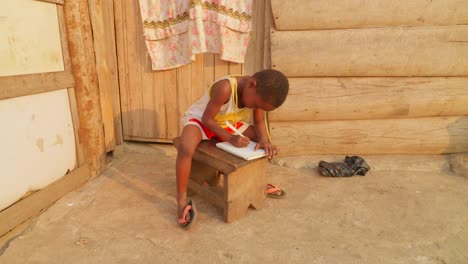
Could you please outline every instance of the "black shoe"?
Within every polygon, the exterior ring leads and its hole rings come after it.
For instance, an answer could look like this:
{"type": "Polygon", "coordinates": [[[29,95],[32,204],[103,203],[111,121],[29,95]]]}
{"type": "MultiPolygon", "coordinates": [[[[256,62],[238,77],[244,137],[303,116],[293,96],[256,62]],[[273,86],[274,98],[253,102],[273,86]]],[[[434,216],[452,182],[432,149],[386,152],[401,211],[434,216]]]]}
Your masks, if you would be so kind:
{"type": "Polygon", "coordinates": [[[351,168],[346,164],[342,162],[331,162],[331,163],[323,161],[320,161],[319,164],[318,168],[320,173],[325,176],[338,177],[349,177],[354,175],[354,170],[351,168]]]}
{"type": "Polygon", "coordinates": [[[355,175],[355,174],[363,176],[370,170],[370,166],[366,163],[364,159],[358,156],[346,156],[344,162],[330,162],[320,161],[319,164],[318,169],[321,174],[325,176],[338,177],[350,177],[355,175]]]}
{"type": "Polygon", "coordinates": [[[370,170],[370,166],[368,165],[364,159],[358,156],[350,156],[352,157],[346,156],[345,159],[344,163],[345,163],[354,170],[354,173],[358,175],[365,176],[366,173],[370,170]]]}

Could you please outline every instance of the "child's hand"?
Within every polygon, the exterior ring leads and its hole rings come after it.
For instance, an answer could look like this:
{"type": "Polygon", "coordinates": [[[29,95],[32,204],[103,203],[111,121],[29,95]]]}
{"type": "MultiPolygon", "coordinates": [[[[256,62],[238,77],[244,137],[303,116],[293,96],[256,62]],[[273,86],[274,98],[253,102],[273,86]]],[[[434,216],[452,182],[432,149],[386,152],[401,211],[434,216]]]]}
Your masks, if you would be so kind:
{"type": "Polygon", "coordinates": [[[238,135],[233,135],[229,141],[233,146],[241,148],[246,147],[249,145],[250,141],[251,140],[247,137],[243,137],[238,135]]]}
{"type": "Polygon", "coordinates": [[[256,145],[255,150],[262,148],[265,150],[266,156],[270,159],[271,159],[279,153],[279,148],[275,145],[273,145],[269,142],[260,142],[256,145]]]}

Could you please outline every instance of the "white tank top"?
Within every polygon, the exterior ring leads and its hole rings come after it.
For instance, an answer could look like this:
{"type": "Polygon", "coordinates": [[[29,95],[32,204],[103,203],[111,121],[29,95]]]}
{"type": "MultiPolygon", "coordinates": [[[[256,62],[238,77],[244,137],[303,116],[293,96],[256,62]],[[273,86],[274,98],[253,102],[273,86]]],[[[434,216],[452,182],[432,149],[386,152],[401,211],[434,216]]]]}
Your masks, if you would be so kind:
{"type": "MultiPolygon", "coordinates": [[[[230,99],[227,103],[223,104],[219,112],[214,119],[221,127],[225,128],[226,126],[225,122],[228,121],[232,124],[235,124],[240,121],[245,123],[252,124],[252,108],[237,108],[236,100],[237,90],[237,80],[234,76],[230,75],[221,78],[215,81],[215,83],[222,80],[229,80],[231,88],[231,95],[230,99]]],[[[188,109],[184,114],[183,120],[185,124],[189,119],[193,118],[197,119],[201,121],[203,114],[210,99],[210,95],[211,87],[203,96],[192,105],[188,109]]]]}

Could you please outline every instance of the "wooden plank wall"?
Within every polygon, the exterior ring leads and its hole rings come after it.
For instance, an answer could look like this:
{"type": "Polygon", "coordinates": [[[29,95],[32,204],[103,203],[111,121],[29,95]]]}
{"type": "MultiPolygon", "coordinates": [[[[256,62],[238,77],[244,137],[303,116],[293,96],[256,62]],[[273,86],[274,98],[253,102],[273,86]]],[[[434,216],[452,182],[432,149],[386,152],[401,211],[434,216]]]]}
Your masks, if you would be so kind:
{"type": "Polygon", "coordinates": [[[351,0],[335,4],[327,0],[307,1],[291,1],[271,0],[275,25],[271,32],[271,63],[273,68],[283,71],[290,79],[290,94],[285,104],[270,115],[273,140],[281,147],[283,155],[311,154],[436,154],[468,151],[468,25],[468,9],[466,4],[455,0],[417,0],[413,1],[351,0]]]}
{"type": "Polygon", "coordinates": [[[181,131],[180,119],[187,108],[207,90],[215,79],[230,74],[252,73],[263,68],[264,53],[264,18],[265,0],[255,1],[254,27],[260,29],[252,32],[252,40],[246,60],[246,64],[231,63],[220,60],[218,55],[210,54],[201,54],[196,56],[196,62],[172,70],[160,71],[152,71],[144,40],[139,6],[137,1],[114,0],[114,8],[119,76],[122,118],[123,136],[124,140],[132,140],[156,142],[171,142],[174,137],[178,136],[181,131]]]}

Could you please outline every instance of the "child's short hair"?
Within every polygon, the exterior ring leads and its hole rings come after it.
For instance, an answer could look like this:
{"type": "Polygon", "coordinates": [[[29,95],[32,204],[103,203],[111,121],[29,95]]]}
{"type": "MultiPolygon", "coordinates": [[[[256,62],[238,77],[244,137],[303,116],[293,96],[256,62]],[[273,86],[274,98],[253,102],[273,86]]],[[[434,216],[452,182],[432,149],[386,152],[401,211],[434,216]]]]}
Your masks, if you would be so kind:
{"type": "Polygon", "coordinates": [[[256,80],[257,93],[263,100],[272,104],[276,108],[282,105],[286,99],[288,92],[289,88],[289,84],[288,80],[284,74],[277,70],[267,69],[255,73],[253,76],[256,80]]]}

